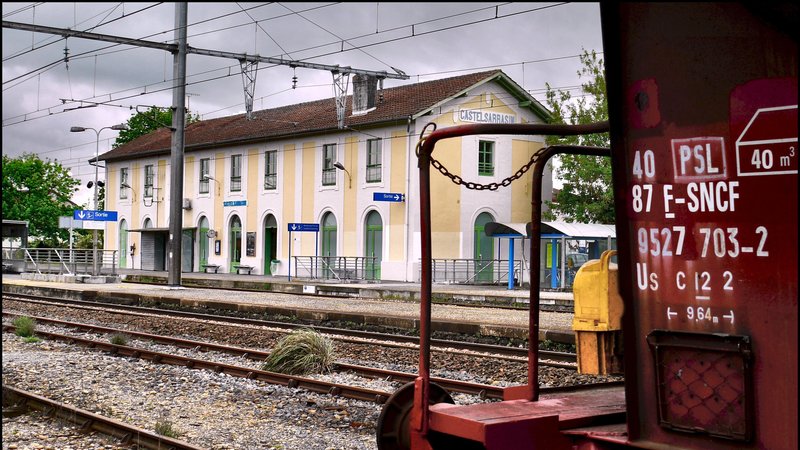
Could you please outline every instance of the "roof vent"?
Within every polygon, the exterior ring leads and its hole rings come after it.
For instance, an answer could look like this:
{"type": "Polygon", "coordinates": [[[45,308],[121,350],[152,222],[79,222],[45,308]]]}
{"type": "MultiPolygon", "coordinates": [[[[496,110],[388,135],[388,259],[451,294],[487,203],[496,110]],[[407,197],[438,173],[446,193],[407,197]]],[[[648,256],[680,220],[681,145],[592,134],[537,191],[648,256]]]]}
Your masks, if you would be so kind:
{"type": "Polygon", "coordinates": [[[353,85],[353,105],[352,110],[353,114],[362,113],[376,107],[376,100],[377,84],[378,80],[376,76],[354,74],[352,79],[353,85]]]}

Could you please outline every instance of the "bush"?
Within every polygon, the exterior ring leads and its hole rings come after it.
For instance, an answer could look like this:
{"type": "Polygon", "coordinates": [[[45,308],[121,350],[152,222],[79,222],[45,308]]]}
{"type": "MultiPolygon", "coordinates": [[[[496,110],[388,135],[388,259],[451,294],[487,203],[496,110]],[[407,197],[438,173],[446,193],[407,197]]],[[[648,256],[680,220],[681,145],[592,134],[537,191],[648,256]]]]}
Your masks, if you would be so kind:
{"type": "Polygon", "coordinates": [[[26,338],[31,337],[35,334],[35,330],[36,324],[35,320],[29,317],[25,316],[19,316],[13,320],[12,324],[14,325],[15,329],[15,333],[17,336],[26,337],[26,338]]]}
{"type": "Polygon", "coordinates": [[[311,373],[321,373],[330,371],[335,359],[333,345],[330,339],[311,329],[301,329],[290,334],[280,340],[262,366],[263,370],[293,375],[305,375],[311,373]]]}

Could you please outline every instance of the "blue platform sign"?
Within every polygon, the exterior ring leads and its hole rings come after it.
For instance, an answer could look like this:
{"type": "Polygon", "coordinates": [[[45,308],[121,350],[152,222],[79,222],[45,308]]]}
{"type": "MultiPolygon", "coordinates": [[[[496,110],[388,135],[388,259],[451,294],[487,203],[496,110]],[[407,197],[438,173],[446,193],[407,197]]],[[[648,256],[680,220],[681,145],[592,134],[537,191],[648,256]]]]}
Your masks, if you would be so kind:
{"type": "Polygon", "coordinates": [[[109,211],[87,210],[74,210],[73,220],[94,221],[111,221],[116,222],[118,218],[118,214],[117,211],[109,211]]]}
{"type": "Polygon", "coordinates": [[[398,193],[388,193],[375,192],[373,195],[373,201],[396,202],[405,202],[405,195],[398,193]]]}
{"type": "Polygon", "coordinates": [[[316,223],[288,223],[288,231],[293,232],[319,232],[320,228],[320,225],[316,223]]]}

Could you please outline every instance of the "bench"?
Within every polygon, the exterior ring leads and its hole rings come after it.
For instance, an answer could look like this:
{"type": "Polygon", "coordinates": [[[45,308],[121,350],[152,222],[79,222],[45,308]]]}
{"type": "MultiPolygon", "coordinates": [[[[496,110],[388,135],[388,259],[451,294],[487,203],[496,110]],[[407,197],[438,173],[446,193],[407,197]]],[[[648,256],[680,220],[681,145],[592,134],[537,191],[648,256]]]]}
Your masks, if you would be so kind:
{"type": "Polygon", "coordinates": [[[240,265],[236,267],[237,273],[238,274],[240,274],[242,270],[246,270],[249,276],[254,268],[253,266],[244,265],[240,265]]]}
{"type": "Polygon", "coordinates": [[[202,267],[205,273],[208,273],[209,269],[213,269],[213,273],[217,273],[220,266],[216,264],[204,264],[206,265],[202,265],[202,267]]]}

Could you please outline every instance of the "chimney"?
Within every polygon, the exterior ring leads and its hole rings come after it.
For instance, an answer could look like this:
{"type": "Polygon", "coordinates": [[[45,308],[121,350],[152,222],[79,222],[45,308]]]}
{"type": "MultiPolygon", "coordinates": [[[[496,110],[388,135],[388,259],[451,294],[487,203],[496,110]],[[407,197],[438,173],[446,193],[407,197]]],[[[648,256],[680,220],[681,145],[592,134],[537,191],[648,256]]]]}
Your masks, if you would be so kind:
{"type": "Polygon", "coordinates": [[[377,77],[367,75],[355,74],[352,79],[353,85],[353,105],[352,110],[353,114],[364,113],[376,106],[377,77]]]}

